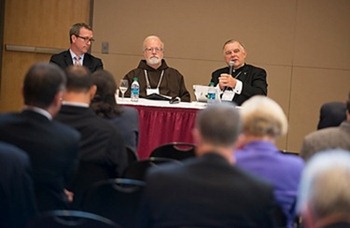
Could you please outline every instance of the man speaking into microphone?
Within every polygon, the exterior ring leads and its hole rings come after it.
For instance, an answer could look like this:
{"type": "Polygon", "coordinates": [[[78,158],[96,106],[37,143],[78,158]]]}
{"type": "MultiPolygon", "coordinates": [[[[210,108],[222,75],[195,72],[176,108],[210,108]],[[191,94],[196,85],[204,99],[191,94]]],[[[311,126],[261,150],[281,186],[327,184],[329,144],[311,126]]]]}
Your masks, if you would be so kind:
{"type": "Polygon", "coordinates": [[[223,53],[225,61],[228,66],[217,70],[212,73],[211,81],[214,85],[219,87],[222,93],[221,98],[222,101],[231,101],[235,103],[239,106],[245,101],[251,97],[255,95],[267,95],[267,83],[266,79],[267,75],[265,70],[245,63],[245,60],[247,56],[247,52],[241,42],[232,39],[224,43],[223,49],[223,53]]]}

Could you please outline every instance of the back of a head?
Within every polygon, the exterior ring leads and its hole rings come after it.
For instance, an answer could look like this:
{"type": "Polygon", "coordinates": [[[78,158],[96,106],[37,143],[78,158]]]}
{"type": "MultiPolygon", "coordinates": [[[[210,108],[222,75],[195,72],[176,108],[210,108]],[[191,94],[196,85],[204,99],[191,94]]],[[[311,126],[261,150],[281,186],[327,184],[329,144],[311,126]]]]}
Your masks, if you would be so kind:
{"type": "Polygon", "coordinates": [[[209,105],[206,109],[200,111],[197,117],[196,122],[196,126],[203,139],[207,142],[212,144],[216,146],[229,146],[233,145],[236,141],[241,131],[241,122],[240,118],[239,111],[236,107],[231,104],[225,103],[218,103],[209,105]]]}
{"type": "Polygon", "coordinates": [[[346,121],[346,112],[347,106],[346,108],[346,103],[342,102],[327,102],[322,105],[320,111],[320,117],[317,128],[318,130],[329,127],[334,127],[339,126],[345,119],[346,121]]]}
{"type": "Polygon", "coordinates": [[[67,91],[70,92],[85,92],[89,91],[89,90],[93,84],[92,80],[92,76],[90,72],[86,67],[77,65],[72,65],[66,68],[67,82],[67,91]]]}
{"type": "Polygon", "coordinates": [[[308,207],[316,220],[335,215],[339,216],[344,215],[349,218],[350,204],[350,151],[347,151],[339,149],[334,149],[318,153],[312,157],[303,172],[299,192],[297,209],[303,214],[308,207]]]}
{"type": "Polygon", "coordinates": [[[25,76],[23,86],[23,93],[24,101],[25,105],[34,106],[45,109],[51,105],[57,93],[65,89],[66,83],[66,77],[63,71],[57,65],[50,63],[37,63],[32,66],[28,71],[25,76]]]}
{"type": "Polygon", "coordinates": [[[119,109],[115,98],[115,94],[117,87],[113,75],[109,72],[105,70],[97,70],[92,75],[92,79],[93,83],[96,87],[96,92],[91,104],[91,108],[100,116],[104,117],[111,118],[119,114],[119,109]]]}
{"type": "Polygon", "coordinates": [[[266,96],[262,96],[258,95],[253,97],[246,101],[242,105],[241,114],[243,125],[243,132],[247,135],[262,137],[267,136],[272,138],[276,138],[283,135],[287,133],[288,125],[287,118],[282,109],[276,102],[266,96]]]}

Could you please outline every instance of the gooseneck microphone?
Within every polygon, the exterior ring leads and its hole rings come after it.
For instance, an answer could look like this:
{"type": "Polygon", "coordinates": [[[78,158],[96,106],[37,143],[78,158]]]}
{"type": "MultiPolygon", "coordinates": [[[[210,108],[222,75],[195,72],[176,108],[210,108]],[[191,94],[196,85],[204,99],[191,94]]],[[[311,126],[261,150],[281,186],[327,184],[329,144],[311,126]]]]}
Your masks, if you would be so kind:
{"type": "Polygon", "coordinates": [[[229,73],[232,77],[233,69],[234,61],[232,60],[230,60],[229,63],[229,73]]]}

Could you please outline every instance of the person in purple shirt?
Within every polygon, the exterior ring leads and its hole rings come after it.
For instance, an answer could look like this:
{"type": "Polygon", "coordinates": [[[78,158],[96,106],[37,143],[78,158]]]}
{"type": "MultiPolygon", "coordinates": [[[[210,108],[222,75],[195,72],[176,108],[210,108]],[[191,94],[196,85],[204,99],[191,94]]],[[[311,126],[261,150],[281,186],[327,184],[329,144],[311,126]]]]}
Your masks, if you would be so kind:
{"type": "Polygon", "coordinates": [[[273,185],[276,201],[282,211],[286,217],[287,227],[292,227],[295,216],[295,205],[297,192],[304,164],[303,160],[299,156],[282,154],[275,144],[276,140],[287,132],[288,126],[287,119],[281,107],[276,102],[269,98],[264,96],[254,96],[242,104],[241,114],[243,123],[243,133],[240,139],[240,145],[234,156],[238,167],[264,180],[273,185]]]}

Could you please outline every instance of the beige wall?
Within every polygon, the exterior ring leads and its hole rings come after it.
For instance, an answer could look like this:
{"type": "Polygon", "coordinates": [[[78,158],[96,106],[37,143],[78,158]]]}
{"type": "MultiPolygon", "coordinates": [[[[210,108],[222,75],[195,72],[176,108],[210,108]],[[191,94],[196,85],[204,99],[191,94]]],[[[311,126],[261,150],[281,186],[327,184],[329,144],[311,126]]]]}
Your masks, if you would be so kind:
{"type": "MultiPolygon", "coordinates": [[[[69,44],[69,29],[72,24],[78,22],[89,22],[90,16],[90,0],[25,0],[5,0],[5,7],[4,36],[4,45],[14,45],[34,47],[56,48],[63,49],[68,48],[69,44]]],[[[7,51],[4,47],[3,54],[1,77],[0,100],[0,112],[19,110],[23,104],[21,93],[22,82],[25,73],[32,64],[39,61],[49,61],[51,54],[43,54],[27,52],[7,51]]]]}
{"type": "Polygon", "coordinates": [[[169,65],[176,68],[185,76],[187,88],[191,90],[193,84],[208,84],[212,71],[224,65],[221,49],[224,42],[231,38],[242,40],[248,50],[248,62],[264,68],[268,71],[268,96],[279,102],[288,116],[290,124],[289,134],[278,142],[279,148],[291,151],[298,151],[304,135],[316,129],[320,104],[328,101],[337,100],[342,101],[346,99],[350,83],[350,31],[349,27],[350,15],[350,0],[268,0],[264,1],[256,0],[241,1],[233,0],[191,0],[181,1],[159,0],[128,1],[116,0],[99,0],[94,2],[93,23],[96,42],[93,46],[92,52],[103,59],[105,68],[113,73],[118,80],[130,70],[136,67],[142,55],[141,50],[142,42],[146,35],[154,34],[159,35],[165,43],[165,57],[169,65]],[[109,42],[109,54],[101,54],[101,42],[109,42]]]}

